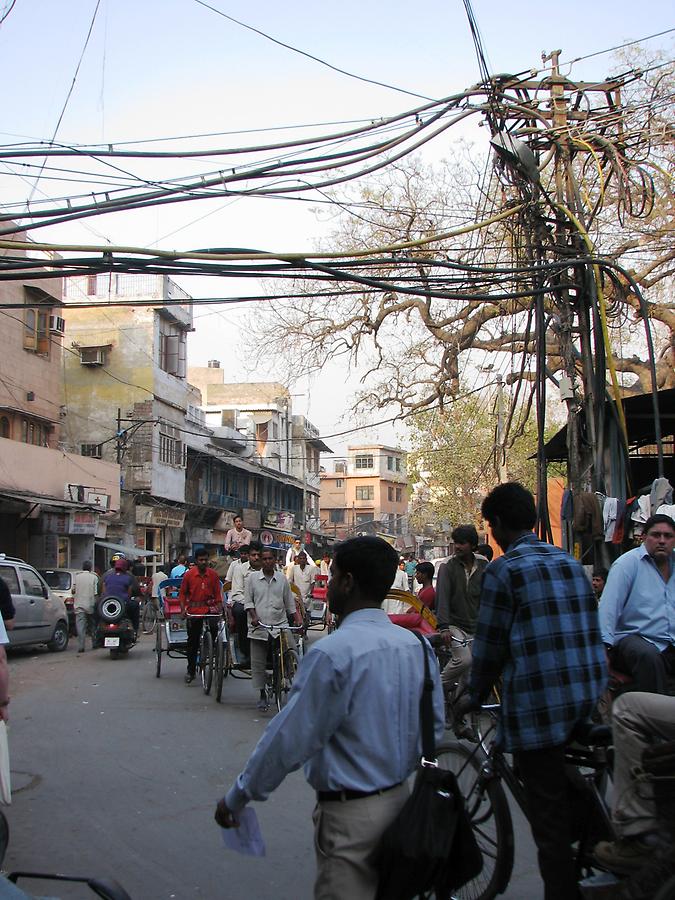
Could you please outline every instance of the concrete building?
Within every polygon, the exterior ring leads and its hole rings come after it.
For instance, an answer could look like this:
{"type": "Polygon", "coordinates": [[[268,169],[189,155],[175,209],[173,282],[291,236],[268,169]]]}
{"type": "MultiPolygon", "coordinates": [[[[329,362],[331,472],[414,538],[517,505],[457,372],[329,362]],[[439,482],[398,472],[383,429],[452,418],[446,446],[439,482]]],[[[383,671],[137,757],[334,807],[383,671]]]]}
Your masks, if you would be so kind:
{"type": "MultiPolygon", "coordinates": [[[[67,444],[68,426],[76,417],[68,414],[63,382],[63,362],[72,354],[63,345],[66,322],[63,314],[61,284],[58,279],[28,278],[0,283],[1,303],[18,304],[23,308],[0,311],[0,552],[18,556],[38,566],[77,567],[86,559],[94,560],[94,541],[105,539],[109,522],[120,509],[120,466],[95,459],[84,459],[67,444]]],[[[12,251],[12,256],[27,254],[22,251],[12,251]]],[[[0,250],[2,256],[10,251],[0,250]]]]}
{"type": "Polygon", "coordinates": [[[76,309],[67,307],[68,345],[74,352],[66,356],[64,369],[66,402],[69,411],[65,431],[69,448],[90,457],[119,462],[122,469],[122,499],[119,522],[111,527],[111,542],[155,555],[149,557],[149,573],[156,563],[189,547],[185,527],[186,510],[185,503],[187,452],[185,435],[189,407],[198,408],[201,397],[186,381],[186,337],[192,326],[192,299],[165,275],[110,274],[72,278],[65,281],[65,301],[70,304],[95,301],[96,308],[76,309]],[[130,305],[104,308],[112,300],[130,305]]]}
{"type": "Polygon", "coordinates": [[[189,367],[188,378],[201,392],[206,425],[213,430],[214,440],[229,444],[238,454],[238,465],[247,468],[235,481],[239,486],[236,502],[248,527],[262,535],[265,542],[279,548],[287,547],[299,535],[307,545],[323,546],[326,542],[320,528],[319,505],[320,484],[319,475],[319,456],[321,452],[332,452],[321,439],[315,426],[303,417],[292,415],[292,398],[287,388],[276,382],[241,383],[225,383],[223,371],[218,360],[213,360],[205,367],[189,367]]]}
{"type": "Polygon", "coordinates": [[[320,475],[320,515],[323,529],[337,538],[342,539],[362,531],[390,536],[402,536],[407,530],[408,496],[408,483],[405,465],[406,454],[402,450],[379,444],[371,444],[348,447],[346,460],[334,462],[332,472],[323,471],[320,475]]]}

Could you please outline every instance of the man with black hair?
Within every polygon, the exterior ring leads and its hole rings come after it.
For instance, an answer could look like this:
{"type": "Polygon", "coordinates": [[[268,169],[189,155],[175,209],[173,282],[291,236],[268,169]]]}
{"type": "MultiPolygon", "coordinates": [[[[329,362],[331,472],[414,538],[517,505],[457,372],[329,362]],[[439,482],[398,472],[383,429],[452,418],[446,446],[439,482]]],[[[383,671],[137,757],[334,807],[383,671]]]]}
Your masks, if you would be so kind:
{"type": "Polygon", "coordinates": [[[666,514],[655,514],[648,519],[643,529],[644,539],[642,545],[622,555],[611,567],[599,607],[603,640],[608,648],[612,667],[633,677],[628,690],[664,694],[669,693],[669,679],[675,678],[675,522],[666,514]]]}
{"type": "Polygon", "coordinates": [[[304,764],[307,780],[318,795],[314,816],[317,871],[314,900],[374,900],[377,888],[377,873],[369,859],[381,836],[403,806],[408,794],[406,781],[415,768],[421,752],[419,712],[426,652],[434,682],[433,699],[437,739],[442,738],[444,721],[442,693],[434,655],[429,646],[404,629],[392,625],[381,607],[399,562],[394,549],[379,537],[365,536],[345,541],[336,547],[327,594],[331,613],[340,617],[340,629],[313,645],[300,664],[287,705],[269,724],[243,770],[226,796],[217,805],[215,820],[224,828],[237,826],[237,814],[252,800],[265,800],[287,774],[304,764]]]}
{"type": "MultiPolygon", "coordinates": [[[[451,657],[444,669],[441,678],[446,691],[458,683],[460,692],[471,665],[471,644],[475,630],[478,612],[483,574],[488,560],[476,555],[478,535],[474,525],[461,525],[454,529],[451,536],[454,543],[454,555],[439,567],[436,589],[436,613],[440,633],[449,645],[451,657]]],[[[470,737],[474,736],[459,718],[455,723],[457,733],[461,736],[470,737]]]]}
{"type": "Polygon", "coordinates": [[[524,787],[547,900],[569,900],[579,895],[572,849],[571,811],[564,750],[577,723],[589,717],[605,685],[607,677],[596,603],[587,574],[577,561],[558,548],[540,541],[532,532],[537,519],[533,495],[519,483],[500,484],[484,500],[481,511],[504,555],[491,563],[485,571],[473,649],[469,692],[462,709],[478,708],[501,676],[501,714],[496,738],[503,749],[512,754],[524,787]]]}

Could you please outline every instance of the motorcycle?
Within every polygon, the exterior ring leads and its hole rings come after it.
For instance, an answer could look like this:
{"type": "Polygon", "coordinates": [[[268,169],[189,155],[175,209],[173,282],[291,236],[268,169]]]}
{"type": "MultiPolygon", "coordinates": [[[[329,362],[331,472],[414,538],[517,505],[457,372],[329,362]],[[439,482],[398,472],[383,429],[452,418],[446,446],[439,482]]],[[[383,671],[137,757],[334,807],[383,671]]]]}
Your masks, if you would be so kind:
{"type": "Polygon", "coordinates": [[[115,596],[110,595],[102,597],[97,604],[96,613],[97,622],[94,637],[94,648],[110,649],[111,658],[115,659],[127,654],[129,650],[136,642],[136,634],[131,619],[129,618],[125,601],[115,596]]]}

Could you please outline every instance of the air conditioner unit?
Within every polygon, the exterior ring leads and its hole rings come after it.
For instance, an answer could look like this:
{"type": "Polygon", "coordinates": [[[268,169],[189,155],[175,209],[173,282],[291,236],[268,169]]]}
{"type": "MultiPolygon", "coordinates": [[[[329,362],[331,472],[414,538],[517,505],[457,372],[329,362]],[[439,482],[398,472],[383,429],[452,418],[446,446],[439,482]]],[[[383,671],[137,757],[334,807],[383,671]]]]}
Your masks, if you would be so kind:
{"type": "Polygon", "coordinates": [[[95,348],[80,348],[79,352],[81,365],[96,366],[103,366],[105,362],[105,348],[93,347],[95,348]]]}
{"type": "Polygon", "coordinates": [[[65,321],[62,317],[51,315],[49,318],[49,329],[51,333],[58,334],[64,334],[65,330],[65,321]]]}

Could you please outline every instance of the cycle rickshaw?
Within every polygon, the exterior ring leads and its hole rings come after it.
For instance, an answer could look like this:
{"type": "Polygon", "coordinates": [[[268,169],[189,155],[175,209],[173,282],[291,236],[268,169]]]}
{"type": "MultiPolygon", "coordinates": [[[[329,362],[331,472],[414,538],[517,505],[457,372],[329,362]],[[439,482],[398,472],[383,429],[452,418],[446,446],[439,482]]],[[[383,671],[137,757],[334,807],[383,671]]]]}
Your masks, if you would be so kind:
{"type": "MultiPolygon", "coordinates": [[[[232,662],[229,633],[226,619],[222,613],[210,614],[206,607],[191,615],[203,619],[204,625],[199,645],[197,665],[204,693],[208,695],[215,684],[214,696],[217,702],[221,702],[223,682],[232,669],[232,662]]],[[[182,615],[179,598],[181,579],[169,579],[160,583],[159,587],[160,599],[164,615],[162,620],[157,621],[155,631],[156,676],[161,678],[162,660],[163,653],[169,658],[178,658],[187,659],[187,619],[182,615]]]]}

